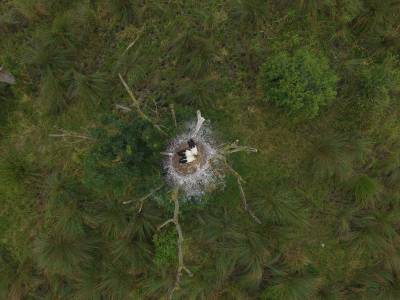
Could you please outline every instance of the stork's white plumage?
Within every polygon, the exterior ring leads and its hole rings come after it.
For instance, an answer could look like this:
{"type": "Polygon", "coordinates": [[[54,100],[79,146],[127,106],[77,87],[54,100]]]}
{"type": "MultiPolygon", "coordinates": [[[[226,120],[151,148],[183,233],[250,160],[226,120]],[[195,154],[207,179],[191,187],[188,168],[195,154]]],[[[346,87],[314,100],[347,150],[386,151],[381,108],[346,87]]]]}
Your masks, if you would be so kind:
{"type": "Polygon", "coordinates": [[[194,147],[190,149],[191,153],[196,156],[198,153],[197,146],[194,146],[194,147]]]}
{"type": "Polygon", "coordinates": [[[181,157],[179,160],[180,163],[190,163],[196,160],[196,156],[198,155],[198,150],[196,145],[192,138],[188,142],[188,148],[178,151],[177,154],[181,157]]]}
{"type": "Polygon", "coordinates": [[[191,150],[186,150],[185,153],[186,158],[187,162],[187,163],[191,163],[192,162],[196,159],[194,155],[191,150]]]}

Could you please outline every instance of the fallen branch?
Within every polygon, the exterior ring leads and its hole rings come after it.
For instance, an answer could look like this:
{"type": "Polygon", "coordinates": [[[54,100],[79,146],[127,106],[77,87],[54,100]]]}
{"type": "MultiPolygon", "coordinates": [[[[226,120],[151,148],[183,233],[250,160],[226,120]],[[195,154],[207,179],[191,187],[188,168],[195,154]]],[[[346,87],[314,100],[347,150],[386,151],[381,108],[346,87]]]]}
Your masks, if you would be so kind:
{"type": "Polygon", "coordinates": [[[152,124],[158,131],[164,135],[168,136],[168,134],[157,124],[141,110],[139,101],[136,98],[131,90],[127,84],[124,80],[121,74],[119,74],[120,81],[121,81],[123,85],[126,90],[139,114],[140,117],[145,120],[152,124]]]}
{"type": "Polygon", "coordinates": [[[179,221],[179,204],[178,195],[179,191],[177,188],[172,191],[172,199],[175,205],[174,210],[174,214],[173,218],[166,221],[158,227],[158,231],[165,226],[170,223],[174,223],[175,225],[178,236],[177,246],[178,248],[178,265],[175,282],[174,286],[171,290],[169,294],[169,299],[171,299],[175,291],[180,288],[180,284],[182,275],[182,271],[185,271],[189,276],[193,276],[192,272],[184,265],[183,248],[183,244],[184,240],[182,230],[179,221]]]}

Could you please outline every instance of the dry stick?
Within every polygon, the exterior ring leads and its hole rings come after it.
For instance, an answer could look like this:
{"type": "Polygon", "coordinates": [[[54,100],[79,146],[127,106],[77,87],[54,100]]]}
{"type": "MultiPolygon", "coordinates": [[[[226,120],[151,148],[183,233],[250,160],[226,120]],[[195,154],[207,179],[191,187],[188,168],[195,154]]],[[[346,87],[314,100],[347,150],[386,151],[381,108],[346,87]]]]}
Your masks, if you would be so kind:
{"type": "Polygon", "coordinates": [[[228,163],[225,156],[236,152],[245,152],[249,153],[253,152],[257,152],[258,150],[254,148],[246,146],[239,146],[238,144],[239,140],[236,140],[236,141],[230,144],[226,145],[222,145],[220,148],[220,154],[218,157],[223,160],[224,163],[228,170],[236,177],[240,192],[240,193],[244,208],[250,215],[258,224],[261,224],[261,221],[259,219],[249,207],[247,201],[242,184],[242,182],[244,183],[245,182],[238,172],[235,171],[228,163]]]}
{"type": "Polygon", "coordinates": [[[126,82],[124,80],[120,73],[119,76],[121,82],[128,93],[134,105],[138,112],[140,117],[145,120],[152,124],[158,131],[164,135],[168,136],[168,135],[165,131],[161,129],[161,127],[154,122],[153,122],[151,118],[149,117],[141,110],[139,102],[136,98],[133,93],[130,89],[126,82]]]}
{"type": "Polygon", "coordinates": [[[226,166],[232,174],[236,177],[238,186],[239,186],[240,193],[244,208],[257,223],[259,224],[263,223],[260,220],[254,213],[250,208],[248,205],[244,190],[242,184],[244,181],[243,179],[238,172],[237,172],[230,166],[226,160],[224,162],[226,166]]]}
{"type": "Polygon", "coordinates": [[[246,146],[237,146],[235,147],[230,147],[230,148],[226,150],[226,154],[231,154],[237,152],[246,152],[248,153],[255,152],[259,151],[257,149],[246,146]]]}
{"type": "MultiPolygon", "coordinates": [[[[141,198],[139,200],[139,205],[138,214],[140,214],[142,210],[144,202],[144,201],[150,197],[158,191],[165,185],[163,184],[162,184],[156,188],[152,190],[147,194],[141,198]]],[[[123,204],[127,204],[132,202],[135,200],[131,200],[127,201],[124,201],[123,204]]]]}
{"type": "Polygon", "coordinates": [[[169,156],[170,157],[174,155],[174,153],[168,152],[161,152],[159,153],[165,156],[169,156]]]}
{"type": "Polygon", "coordinates": [[[157,103],[154,98],[151,98],[155,107],[155,110],[154,111],[157,117],[158,119],[159,117],[158,108],[157,103]]]}
{"type": "Polygon", "coordinates": [[[175,203],[174,216],[174,221],[178,235],[178,269],[177,271],[175,284],[169,295],[169,299],[172,299],[173,294],[178,288],[179,290],[182,273],[182,269],[183,270],[187,272],[189,276],[193,276],[193,275],[189,269],[184,265],[183,254],[183,243],[184,241],[181,227],[179,221],[179,209],[178,190],[176,190],[172,195],[172,199],[173,199],[175,203]]]}
{"type": "Polygon", "coordinates": [[[117,104],[114,106],[118,109],[125,111],[133,111],[128,107],[123,105],[117,104]]]}
{"type": "Polygon", "coordinates": [[[239,141],[237,139],[236,141],[230,144],[226,145],[221,145],[222,150],[220,151],[223,153],[227,155],[237,152],[242,152],[251,153],[259,151],[255,148],[250,147],[246,146],[240,146],[238,145],[239,141]]]}
{"type": "Polygon", "coordinates": [[[134,46],[137,41],[140,37],[144,29],[142,28],[139,32],[135,39],[132,41],[124,51],[122,55],[124,55],[130,48],[134,46]]]}
{"type": "Polygon", "coordinates": [[[172,222],[174,222],[174,219],[169,219],[157,227],[158,232],[160,230],[165,226],[172,222]]]}
{"type": "Polygon", "coordinates": [[[178,245],[178,266],[177,270],[175,283],[169,294],[169,299],[171,299],[175,291],[180,288],[180,284],[183,269],[189,276],[193,276],[192,272],[185,266],[183,256],[183,244],[184,240],[182,230],[179,221],[179,204],[178,195],[179,191],[176,187],[172,192],[172,199],[175,205],[174,210],[174,215],[172,219],[169,219],[159,226],[158,229],[159,230],[165,226],[170,223],[174,223],[175,225],[178,236],[177,247],[178,245]]]}
{"type": "Polygon", "coordinates": [[[258,224],[261,224],[261,222],[257,216],[256,217],[254,213],[248,206],[248,204],[246,198],[241,182],[240,178],[237,178],[237,181],[239,188],[241,196],[243,202],[244,208],[252,217],[258,224]]]}
{"type": "Polygon", "coordinates": [[[177,122],[174,108],[174,104],[170,104],[170,108],[174,124],[175,128],[177,128],[177,122]]]}
{"type": "Polygon", "coordinates": [[[194,138],[197,135],[200,130],[200,129],[205,121],[205,118],[202,117],[201,114],[200,110],[197,110],[197,121],[196,125],[193,135],[194,138]]]}
{"type": "Polygon", "coordinates": [[[95,140],[94,138],[83,135],[73,133],[62,130],[63,133],[57,134],[49,134],[50,137],[72,137],[84,139],[95,140]]]}

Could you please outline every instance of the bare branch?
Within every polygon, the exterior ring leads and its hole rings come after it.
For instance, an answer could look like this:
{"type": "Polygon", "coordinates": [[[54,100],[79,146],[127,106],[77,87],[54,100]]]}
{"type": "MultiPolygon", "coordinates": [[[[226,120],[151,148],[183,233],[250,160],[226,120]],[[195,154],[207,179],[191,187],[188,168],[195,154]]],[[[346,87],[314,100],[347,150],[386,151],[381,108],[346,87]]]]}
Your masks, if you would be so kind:
{"type": "Polygon", "coordinates": [[[124,80],[121,74],[119,74],[119,78],[131,99],[134,105],[138,112],[140,117],[145,120],[152,124],[158,131],[164,135],[168,136],[168,134],[157,124],[141,110],[139,101],[137,99],[127,84],[124,80]]]}
{"type": "Polygon", "coordinates": [[[177,128],[177,122],[175,113],[174,104],[170,104],[170,108],[174,124],[175,128],[177,128]]]}
{"type": "Polygon", "coordinates": [[[141,36],[142,33],[144,29],[143,27],[138,33],[136,37],[128,46],[124,51],[122,55],[124,55],[127,51],[128,53],[128,50],[134,46],[137,41],[141,36]]]}
{"type": "Polygon", "coordinates": [[[85,135],[79,134],[78,134],[64,130],[61,130],[61,133],[57,134],[49,134],[50,137],[63,137],[61,138],[69,137],[83,139],[92,140],[96,140],[93,138],[85,135]]]}
{"type": "Polygon", "coordinates": [[[259,224],[263,223],[260,220],[254,213],[250,208],[248,205],[244,190],[242,184],[242,182],[244,182],[243,178],[241,177],[239,173],[234,170],[228,163],[225,158],[224,162],[228,170],[236,177],[238,186],[239,187],[241,199],[243,204],[244,208],[257,223],[259,224]]]}
{"type": "Polygon", "coordinates": [[[178,236],[177,244],[178,250],[178,265],[175,282],[174,286],[171,290],[169,294],[169,299],[171,299],[175,291],[180,288],[181,278],[183,269],[189,276],[193,276],[193,273],[185,266],[184,261],[183,245],[184,241],[182,230],[179,221],[179,208],[180,208],[178,199],[179,189],[175,188],[172,192],[171,200],[175,203],[174,209],[174,213],[173,218],[166,221],[158,227],[158,231],[165,226],[170,223],[174,223],[175,225],[178,236]]]}
{"type": "Polygon", "coordinates": [[[242,201],[244,206],[244,208],[258,224],[261,224],[261,222],[257,216],[256,217],[254,213],[248,206],[248,205],[246,197],[242,186],[241,179],[239,178],[237,178],[237,182],[239,187],[240,192],[242,201]]]}
{"type": "Polygon", "coordinates": [[[126,106],[118,104],[117,104],[114,106],[118,109],[125,111],[132,111],[132,109],[126,106]]]}
{"type": "Polygon", "coordinates": [[[205,120],[206,119],[202,117],[201,114],[200,110],[198,110],[197,113],[197,122],[193,135],[194,138],[197,135],[205,120]]]}
{"type": "Polygon", "coordinates": [[[191,278],[193,275],[193,273],[185,266],[183,266],[182,268],[191,278]]]}
{"type": "MultiPolygon", "coordinates": [[[[138,214],[140,214],[142,210],[144,202],[144,201],[150,197],[158,191],[165,185],[163,184],[161,184],[161,185],[152,190],[147,194],[138,200],[139,204],[138,214]]],[[[127,201],[124,201],[123,204],[128,204],[134,201],[135,200],[131,200],[127,201]]]]}
{"type": "Polygon", "coordinates": [[[159,116],[159,115],[157,103],[155,99],[153,98],[151,98],[151,99],[153,103],[155,108],[154,111],[157,118],[158,120],[159,116]]]}
{"type": "Polygon", "coordinates": [[[173,156],[174,154],[170,152],[160,152],[160,154],[167,156],[173,156]]]}
{"type": "Polygon", "coordinates": [[[233,174],[234,174],[234,175],[237,179],[238,180],[241,182],[245,183],[244,179],[242,178],[240,174],[231,167],[226,160],[225,158],[224,162],[229,171],[233,174]]]}
{"type": "Polygon", "coordinates": [[[239,139],[234,142],[229,144],[224,144],[220,146],[220,152],[224,153],[222,154],[224,155],[228,155],[233,153],[240,152],[253,153],[259,151],[255,148],[254,148],[246,146],[241,146],[237,143],[239,143],[239,139]]]}
{"type": "Polygon", "coordinates": [[[169,219],[157,227],[158,232],[160,230],[167,225],[172,222],[173,223],[174,223],[174,219],[169,219]]]}

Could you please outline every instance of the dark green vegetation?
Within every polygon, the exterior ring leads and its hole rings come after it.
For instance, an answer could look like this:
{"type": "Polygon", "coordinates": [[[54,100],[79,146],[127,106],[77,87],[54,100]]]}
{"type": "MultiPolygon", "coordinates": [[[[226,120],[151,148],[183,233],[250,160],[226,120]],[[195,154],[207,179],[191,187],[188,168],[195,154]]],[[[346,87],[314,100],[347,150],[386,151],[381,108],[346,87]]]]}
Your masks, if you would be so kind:
{"type": "Polygon", "coordinates": [[[284,52],[278,54],[267,60],[260,72],[261,84],[264,89],[265,97],[277,105],[285,108],[293,114],[300,113],[309,118],[315,117],[318,113],[320,106],[326,105],[336,97],[336,77],[333,72],[329,70],[328,64],[325,58],[318,58],[315,54],[304,49],[300,49],[291,54],[284,52]]]}
{"type": "Polygon", "coordinates": [[[0,299],[163,299],[174,284],[177,258],[170,252],[177,246],[172,225],[158,232],[156,227],[172,216],[173,206],[166,186],[144,201],[139,214],[140,199],[163,182],[159,151],[165,147],[168,139],[139,117],[118,77],[119,72],[135,93],[147,115],[173,135],[170,105],[174,105],[179,125],[194,117],[197,108],[211,121],[222,142],[240,138],[241,143],[258,148],[260,153],[250,155],[240,154],[229,162],[244,178],[248,202],[262,223],[258,224],[243,210],[234,178],[228,178],[225,190],[210,194],[202,205],[182,204],[180,220],[185,238],[185,263],[195,276],[182,276],[181,289],[174,293],[175,299],[400,299],[400,68],[398,55],[400,48],[400,3],[391,0],[273,1],[171,1],[93,0],[89,1],[41,0],[5,0],[0,3],[0,64],[17,78],[16,86],[0,84],[0,299]],[[116,108],[116,104],[132,107],[131,113],[116,108]]]}

